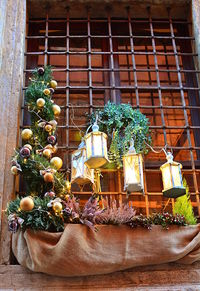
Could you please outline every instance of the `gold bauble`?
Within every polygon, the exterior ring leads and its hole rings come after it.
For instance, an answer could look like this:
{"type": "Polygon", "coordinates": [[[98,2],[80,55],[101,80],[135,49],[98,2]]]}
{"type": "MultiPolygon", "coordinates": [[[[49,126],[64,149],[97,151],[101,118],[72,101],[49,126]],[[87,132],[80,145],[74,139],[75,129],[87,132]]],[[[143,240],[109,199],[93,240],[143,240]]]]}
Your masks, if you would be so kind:
{"type": "Polygon", "coordinates": [[[58,105],[54,104],[52,107],[53,111],[55,116],[59,116],[60,115],[61,109],[58,105]]]}
{"type": "Polygon", "coordinates": [[[39,108],[43,108],[45,104],[45,100],[42,98],[38,98],[40,99],[37,99],[36,103],[39,108]]]}
{"type": "Polygon", "coordinates": [[[57,86],[57,82],[55,80],[51,80],[50,83],[50,85],[54,90],[57,86]]]}
{"type": "Polygon", "coordinates": [[[44,181],[47,183],[52,183],[54,180],[53,174],[51,173],[46,173],[44,176],[44,181]]]}
{"type": "Polygon", "coordinates": [[[28,140],[32,137],[33,133],[32,130],[28,129],[25,129],[21,132],[21,136],[23,140],[28,140]]]}
{"type": "Polygon", "coordinates": [[[18,168],[16,166],[12,166],[11,168],[11,172],[13,175],[17,175],[18,173],[18,168]]]}
{"type": "Polygon", "coordinates": [[[30,144],[26,144],[22,147],[24,147],[28,148],[31,152],[32,150],[32,146],[30,144]]]}
{"type": "Polygon", "coordinates": [[[48,96],[49,94],[50,96],[50,90],[47,88],[43,90],[43,93],[48,96]]]}
{"type": "Polygon", "coordinates": [[[53,157],[50,161],[51,164],[58,170],[62,167],[63,163],[62,159],[58,157],[53,157]]]}
{"type": "Polygon", "coordinates": [[[48,124],[45,126],[45,131],[50,132],[52,131],[52,125],[48,124]]]}
{"type": "Polygon", "coordinates": [[[34,202],[32,197],[24,197],[20,202],[20,206],[21,210],[26,211],[31,211],[34,207],[34,202]]]}
{"type": "Polygon", "coordinates": [[[43,152],[43,156],[44,156],[48,158],[50,158],[52,153],[50,149],[44,149],[43,152]]]}
{"type": "Polygon", "coordinates": [[[53,206],[53,210],[56,212],[61,212],[62,210],[62,204],[59,202],[54,202],[52,208],[53,206]]]}

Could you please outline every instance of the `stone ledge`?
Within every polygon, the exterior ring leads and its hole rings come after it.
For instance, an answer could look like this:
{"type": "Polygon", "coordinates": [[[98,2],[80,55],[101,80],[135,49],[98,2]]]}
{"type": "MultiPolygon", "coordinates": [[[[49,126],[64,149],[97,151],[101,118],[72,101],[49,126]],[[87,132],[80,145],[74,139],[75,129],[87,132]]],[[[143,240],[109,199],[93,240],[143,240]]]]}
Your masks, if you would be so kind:
{"type": "Polygon", "coordinates": [[[65,278],[47,275],[39,273],[34,273],[18,265],[12,265],[8,266],[2,265],[0,267],[0,290],[57,290],[55,291],[64,290],[93,290],[95,289],[104,290],[170,290],[178,291],[187,290],[200,290],[200,263],[196,263],[192,265],[182,265],[171,263],[173,264],[168,264],[153,266],[136,268],[121,272],[118,272],[106,275],[92,276],[83,277],[65,278]]]}

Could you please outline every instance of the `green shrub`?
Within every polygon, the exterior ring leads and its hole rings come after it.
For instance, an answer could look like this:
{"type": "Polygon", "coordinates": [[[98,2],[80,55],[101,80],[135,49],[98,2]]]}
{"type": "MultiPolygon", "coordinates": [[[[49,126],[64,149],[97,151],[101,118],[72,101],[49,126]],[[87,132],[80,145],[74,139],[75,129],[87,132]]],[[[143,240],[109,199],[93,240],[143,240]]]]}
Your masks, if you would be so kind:
{"type": "Polygon", "coordinates": [[[185,179],[184,178],[183,183],[184,187],[186,187],[186,194],[183,196],[177,198],[175,203],[173,211],[174,215],[177,214],[183,215],[184,216],[187,223],[187,224],[194,225],[197,223],[197,220],[194,214],[192,206],[190,199],[189,188],[185,179]]]}

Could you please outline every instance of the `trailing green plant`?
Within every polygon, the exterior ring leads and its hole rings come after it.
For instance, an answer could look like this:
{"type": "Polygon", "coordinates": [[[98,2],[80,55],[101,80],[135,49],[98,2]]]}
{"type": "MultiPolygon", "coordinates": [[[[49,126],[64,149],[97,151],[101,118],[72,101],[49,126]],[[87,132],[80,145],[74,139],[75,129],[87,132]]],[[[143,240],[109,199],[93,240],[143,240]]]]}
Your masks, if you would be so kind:
{"type": "Polygon", "coordinates": [[[189,187],[188,187],[186,179],[184,179],[183,182],[183,184],[186,189],[186,194],[182,196],[177,198],[174,205],[173,213],[175,214],[179,214],[184,216],[187,223],[187,224],[194,225],[197,223],[197,220],[195,216],[194,215],[193,208],[190,200],[189,187]]]}
{"type": "Polygon", "coordinates": [[[151,137],[149,127],[149,119],[138,110],[133,109],[130,104],[116,104],[109,102],[104,106],[104,108],[92,113],[89,117],[89,123],[93,124],[96,118],[96,115],[98,115],[98,124],[101,131],[105,132],[108,136],[109,152],[109,159],[117,165],[117,167],[122,167],[122,158],[128,151],[130,144],[131,139],[134,139],[135,148],[137,153],[147,153],[148,149],[146,143],[151,144],[151,137]]]}

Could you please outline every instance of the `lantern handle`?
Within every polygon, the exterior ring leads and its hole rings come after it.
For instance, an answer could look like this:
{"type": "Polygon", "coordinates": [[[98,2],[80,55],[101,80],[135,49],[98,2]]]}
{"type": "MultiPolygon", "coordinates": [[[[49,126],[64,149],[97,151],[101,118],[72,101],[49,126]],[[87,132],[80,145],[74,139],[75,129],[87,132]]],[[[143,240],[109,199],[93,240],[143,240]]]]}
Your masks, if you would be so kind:
{"type": "Polygon", "coordinates": [[[88,132],[91,127],[92,127],[93,131],[98,131],[99,129],[99,127],[97,123],[98,119],[98,114],[96,114],[96,116],[94,124],[90,124],[86,131],[85,135],[87,135],[88,132]]]}
{"type": "Polygon", "coordinates": [[[92,126],[92,124],[90,124],[86,131],[85,135],[87,135],[87,134],[89,130],[92,126]]]}
{"type": "Polygon", "coordinates": [[[166,143],[165,146],[158,151],[157,151],[150,145],[145,141],[144,141],[147,146],[151,149],[151,151],[157,154],[159,154],[163,151],[167,159],[168,159],[169,153],[172,155],[172,153],[166,151],[167,145],[166,143]]]}

